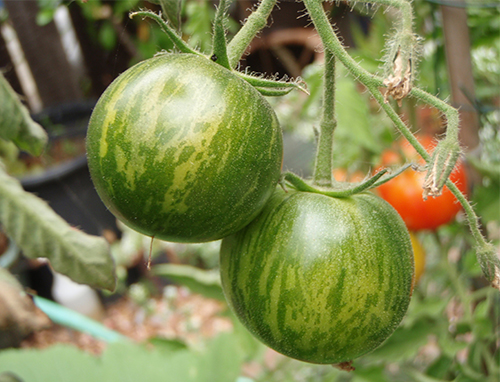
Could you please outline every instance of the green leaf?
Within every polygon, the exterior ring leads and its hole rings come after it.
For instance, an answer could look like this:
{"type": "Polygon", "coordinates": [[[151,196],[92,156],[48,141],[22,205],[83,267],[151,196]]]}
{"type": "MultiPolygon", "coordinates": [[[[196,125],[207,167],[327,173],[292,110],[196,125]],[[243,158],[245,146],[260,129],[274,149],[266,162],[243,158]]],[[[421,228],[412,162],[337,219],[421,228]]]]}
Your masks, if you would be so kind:
{"type": "Polygon", "coordinates": [[[418,382],[447,382],[448,380],[434,378],[430,376],[428,376],[416,370],[409,370],[408,373],[412,377],[413,381],[418,382]]]}
{"type": "Polygon", "coordinates": [[[419,299],[417,295],[412,299],[407,316],[404,322],[404,326],[409,326],[413,325],[416,321],[427,318],[438,320],[441,318],[444,311],[449,301],[449,297],[430,296],[424,300],[419,299]]]}
{"type": "Polygon", "coordinates": [[[26,107],[22,104],[17,95],[2,74],[0,72],[0,138],[9,141],[13,141],[19,148],[28,152],[36,156],[41,154],[48,140],[47,134],[41,126],[32,120],[26,107]]]}
{"type": "Polygon", "coordinates": [[[225,300],[220,282],[220,277],[218,271],[210,270],[203,270],[189,265],[163,264],[152,267],[152,272],[156,275],[166,277],[174,282],[185,286],[195,293],[198,293],[206,297],[224,301],[225,300]]]}
{"type": "Polygon", "coordinates": [[[241,372],[242,355],[235,338],[231,333],[220,335],[209,342],[205,348],[199,351],[189,350],[181,350],[168,354],[161,350],[150,349],[145,346],[132,343],[110,344],[99,359],[72,346],[64,345],[56,345],[44,350],[26,349],[20,350],[16,349],[0,352],[0,373],[9,371],[30,382],[64,381],[79,382],[108,382],[112,381],[129,382],[145,381],[152,382],[235,382],[241,372]]]}
{"type": "Polygon", "coordinates": [[[13,373],[24,381],[28,382],[67,381],[76,382],[101,381],[98,359],[82,351],[73,346],[63,345],[55,345],[45,350],[29,349],[22,350],[14,349],[0,352],[0,373],[5,372],[9,372],[13,373]]]}
{"type": "Polygon", "coordinates": [[[104,238],[88,235],[79,230],[72,227],[51,209],[46,202],[32,194],[25,191],[17,180],[11,177],[0,167],[0,222],[8,235],[12,238],[23,251],[25,256],[32,258],[44,257],[49,259],[52,266],[56,271],[69,277],[76,282],[86,284],[98,288],[113,290],[116,284],[113,260],[107,243],[104,238]]]}
{"type": "Polygon", "coordinates": [[[175,339],[170,339],[158,337],[153,338],[148,340],[148,343],[155,347],[157,349],[168,353],[187,349],[187,344],[181,340],[175,339]]]}
{"type": "Polygon", "coordinates": [[[426,374],[431,377],[438,378],[445,378],[448,372],[453,364],[453,359],[445,355],[442,355],[437,359],[430,365],[426,371],[426,374]]]}
{"type": "Polygon", "coordinates": [[[472,199],[474,203],[476,212],[480,215],[484,223],[492,221],[500,221],[500,183],[493,181],[487,186],[481,185],[477,185],[474,189],[473,195],[472,199]]]}
{"type": "Polygon", "coordinates": [[[389,339],[377,349],[365,357],[368,359],[380,360],[384,361],[389,360],[392,362],[400,362],[414,358],[419,351],[420,347],[426,344],[428,340],[428,335],[434,333],[436,329],[431,321],[425,319],[416,322],[410,327],[399,327],[389,339]]]}
{"type": "Polygon", "coordinates": [[[357,90],[355,82],[350,77],[342,75],[337,75],[336,92],[337,92],[335,110],[338,123],[336,133],[336,137],[346,141],[355,146],[359,145],[368,150],[376,152],[381,149],[380,144],[375,138],[369,122],[369,107],[366,98],[357,90]]]}
{"type": "Polygon", "coordinates": [[[204,356],[199,359],[199,369],[200,373],[196,381],[201,382],[223,381],[234,382],[240,373],[243,356],[236,337],[231,333],[223,333],[211,341],[204,356]]]}
{"type": "Polygon", "coordinates": [[[354,377],[351,382],[373,382],[386,381],[387,377],[384,371],[384,365],[380,366],[375,366],[363,368],[357,368],[354,372],[354,377]]]}
{"type": "Polygon", "coordinates": [[[468,344],[463,341],[458,341],[453,338],[449,333],[442,329],[438,338],[438,343],[441,349],[443,354],[448,356],[452,358],[456,356],[457,352],[467,348],[468,344]]]}
{"type": "Polygon", "coordinates": [[[98,32],[98,39],[103,48],[107,50],[112,50],[115,46],[117,41],[117,37],[116,32],[111,22],[107,20],[105,20],[102,25],[98,32]]]}

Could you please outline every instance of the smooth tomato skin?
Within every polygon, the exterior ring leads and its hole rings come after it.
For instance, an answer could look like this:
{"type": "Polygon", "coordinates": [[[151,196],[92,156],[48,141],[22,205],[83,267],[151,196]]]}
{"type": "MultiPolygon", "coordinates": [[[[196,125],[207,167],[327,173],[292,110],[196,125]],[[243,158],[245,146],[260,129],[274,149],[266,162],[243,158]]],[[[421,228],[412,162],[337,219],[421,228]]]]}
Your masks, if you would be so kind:
{"type": "Polygon", "coordinates": [[[413,288],[414,269],[412,248],[409,235],[403,221],[390,205],[372,193],[363,193],[347,198],[332,198],[321,194],[277,189],[259,216],[240,232],[222,240],[220,263],[222,286],[230,307],[246,328],[265,344],[286,356],[310,363],[331,364],[350,361],[373,350],[392,334],[403,318],[408,306],[413,288]]]}
{"type": "MultiPolygon", "coordinates": [[[[402,217],[410,231],[433,230],[452,221],[460,210],[461,206],[449,189],[445,186],[442,193],[439,197],[429,197],[425,201],[422,196],[425,173],[409,169],[400,175],[377,188],[379,195],[391,204],[402,217]]],[[[384,152],[382,158],[382,164],[386,166],[401,164],[405,161],[400,154],[401,152],[407,160],[416,161],[423,164],[412,147],[406,143],[396,148],[400,151],[391,150],[384,152]]],[[[465,194],[467,191],[467,180],[464,164],[459,162],[450,176],[450,180],[465,194]]],[[[427,135],[418,138],[429,153],[435,146],[433,139],[427,135]]]]}
{"type": "Polygon", "coordinates": [[[98,101],[90,120],[87,136],[87,156],[91,176],[97,191],[108,209],[123,222],[140,233],[166,241],[195,243],[218,240],[243,228],[258,214],[272,194],[279,179],[283,152],[281,131],[276,115],[269,104],[256,89],[230,71],[206,58],[190,54],[169,54],[158,55],[135,65],[119,76],[106,90],[98,101]]]}

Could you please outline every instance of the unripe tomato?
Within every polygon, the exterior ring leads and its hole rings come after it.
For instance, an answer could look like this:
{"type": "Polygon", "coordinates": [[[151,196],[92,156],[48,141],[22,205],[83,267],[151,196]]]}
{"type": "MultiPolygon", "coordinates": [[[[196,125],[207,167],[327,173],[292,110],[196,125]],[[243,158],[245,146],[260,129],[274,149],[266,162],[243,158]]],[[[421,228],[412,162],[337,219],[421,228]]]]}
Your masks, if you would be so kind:
{"type": "MultiPolygon", "coordinates": [[[[410,231],[433,230],[452,221],[460,210],[461,206],[449,189],[445,186],[442,193],[439,197],[429,197],[425,201],[422,196],[425,173],[416,171],[412,169],[408,169],[395,178],[377,188],[378,194],[392,205],[402,217],[410,231]]],[[[382,166],[388,166],[409,161],[424,163],[413,148],[407,142],[397,144],[395,149],[384,152],[382,158],[382,166]]],[[[463,163],[459,162],[450,176],[450,180],[465,194],[467,190],[467,179],[463,163]]],[[[435,143],[432,137],[425,135],[417,138],[430,154],[434,148],[435,143]]]]}
{"type": "Polygon", "coordinates": [[[247,225],[259,212],[272,194],[280,176],[282,156],[282,135],[276,116],[272,108],[256,89],[230,71],[206,58],[190,54],[162,54],[139,63],[122,74],[108,87],[98,102],[90,120],[87,139],[87,156],[92,179],[100,196],[110,211],[130,227],[146,235],[173,242],[203,242],[216,240],[233,233],[247,225]]]}
{"type": "Polygon", "coordinates": [[[390,205],[372,193],[364,193],[346,198],[334,198],[320,194],[290,190],[286,193],[279,188],[255,220],[238,233],[222,240],[220,262],[222,286],[230,307],[248,330],[268,346],[287,356],[311,363],[332,364],[350,361],[376,348],[393,333],[405,315],[413,289],[413,258],[410,238],[403,221],[390,205]]]}

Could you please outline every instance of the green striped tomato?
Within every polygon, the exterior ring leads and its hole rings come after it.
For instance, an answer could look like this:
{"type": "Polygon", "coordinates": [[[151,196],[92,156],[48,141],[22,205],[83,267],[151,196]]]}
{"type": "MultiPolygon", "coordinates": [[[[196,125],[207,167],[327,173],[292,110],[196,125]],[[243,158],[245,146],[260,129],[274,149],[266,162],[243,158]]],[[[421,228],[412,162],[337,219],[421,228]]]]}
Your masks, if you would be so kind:
{"type": "Polygon", "coordinates": [[[87,154],[90,172],[97,191],[105,204],[119,219],[132,228],[146,235],[173,242],[205,242],[219,239],[235,232],[247,225],[259,212],[272,194],[280,176],[282,156],[282,135],[275,113],[265,99],[250,85],[228,70],[204,57],[188,54],[162,54],[137,64],[118,77],[101,96],[90,119],[87,138],[87,154]]]}
{"type": "Polygon", "coordinates": [[[278,189],[258,217],[241,231],[224,239],[222,243],[220,262],[223,290],[231,308],[247,329],[268,346],[285,355],[303,361],[321,364],[335,364],[350,361],[373,350],[392,334],[406,314],[413,288],[413,255],[409,234],[401,218],[389,204],[371,193],[363,193],[347,198],[334,198],[314,193],[294,191],[285,192],[278,189]]]}

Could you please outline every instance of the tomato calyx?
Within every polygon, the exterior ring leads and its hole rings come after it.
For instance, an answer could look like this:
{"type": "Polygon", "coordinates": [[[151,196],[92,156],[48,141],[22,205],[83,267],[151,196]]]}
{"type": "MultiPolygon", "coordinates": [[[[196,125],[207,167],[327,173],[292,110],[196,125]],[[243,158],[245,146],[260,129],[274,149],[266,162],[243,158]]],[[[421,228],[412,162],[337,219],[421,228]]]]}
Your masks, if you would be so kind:
{"type": "Polygon", "coordinates": [[[309,95],[305,82],[300,78],[290,81],[286,78],[278,80],[275,78],[264,78],[264,75],[250,74],[240,72],[231,67],[228,57],[227,42],[225,38],[224,19],[226,16],[226,7],[222,2],[217,10],[214,22],[213,43],[213,50],[211,54],[207,56],[189,46],[182,38],[176,30],[165,21],[161,15],[149,10],[144,10],[133,12],[129,14],[130,19],[136,16],[146,18],[150,18],[157,22],[163,31],[170,39],[177,50],[183,53],[198,55],[210,60],[224,67],[247,82],[251,85],[264,96],[283,96],[295,89],[301,90],[309,95]]]}
{"type": "Polygon", "coordinates": [[[423,185],[423,197],[425,201],[428,196],[436,197],[441,195],[446,182],[450,176],[455,167],[460,155],[460,147],[456,141],[446,140],[446,139],[438,143],[428,164],[428,170],[423,185]]]}
{"type": "Polygon", "coordinates": [[[406,164],[394,171],[390,171],[389,169],[382,169],[372,176],[366,178],[360,182],[337,182],[330,187],[319,187],[311,184],[297,175],[291,172],[283,173],[280,183],[285,192],[288,185],[298,191],[316,193],[335,198],[345,198],[377,187],[391,180],[406,170],[412,164],[406,164]]]}

